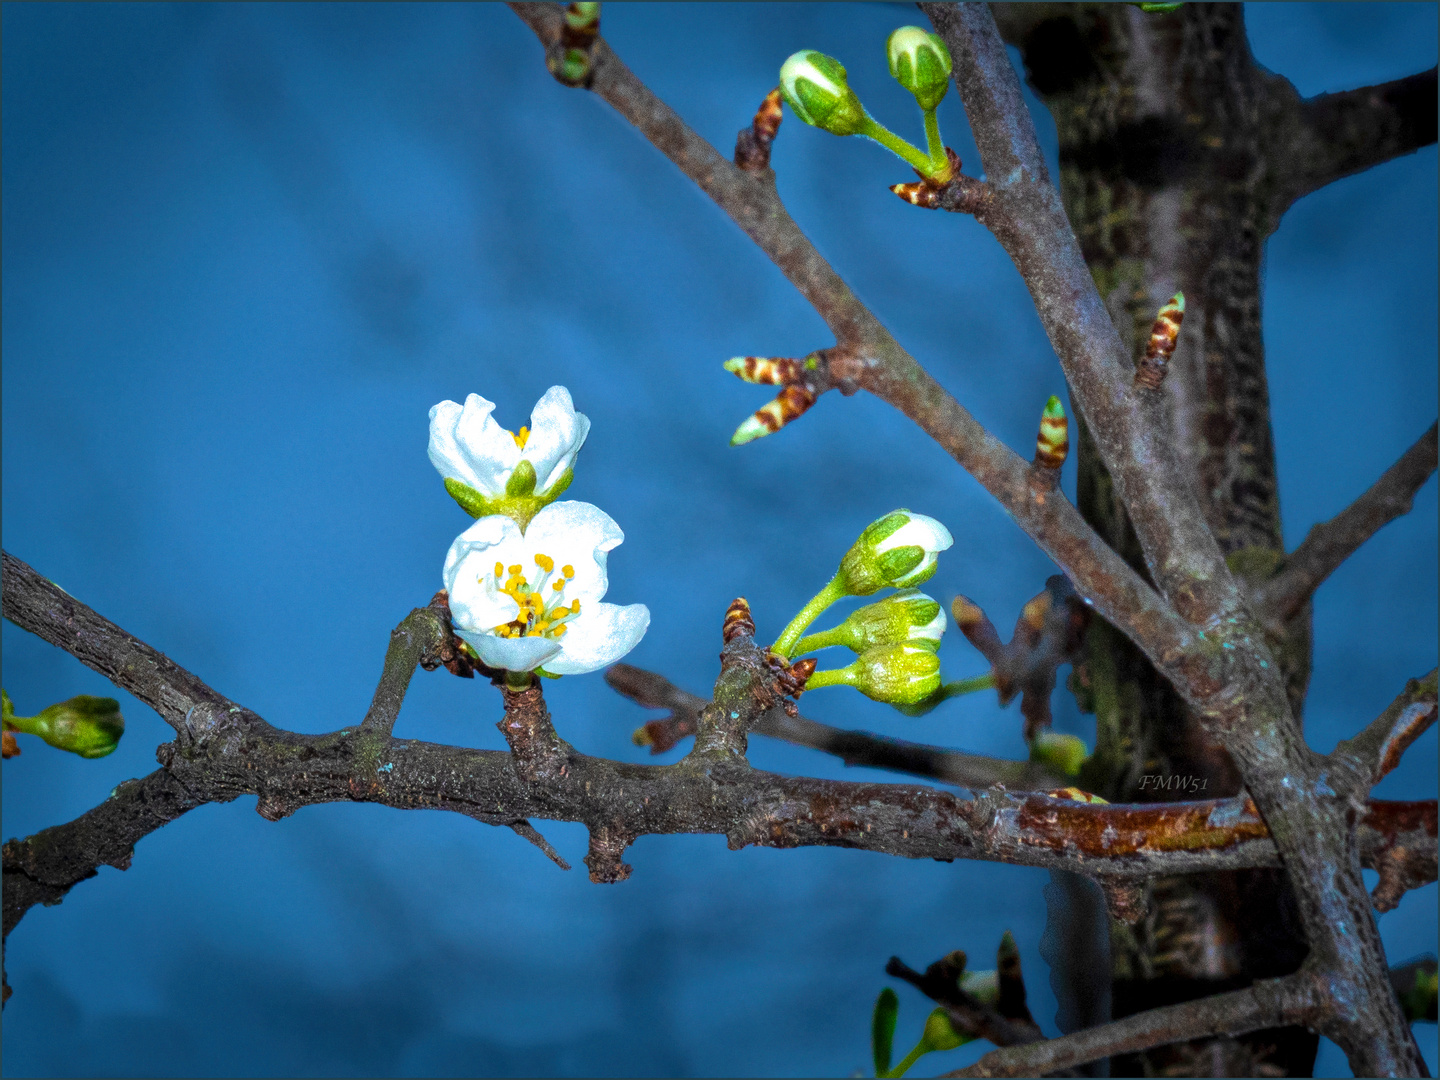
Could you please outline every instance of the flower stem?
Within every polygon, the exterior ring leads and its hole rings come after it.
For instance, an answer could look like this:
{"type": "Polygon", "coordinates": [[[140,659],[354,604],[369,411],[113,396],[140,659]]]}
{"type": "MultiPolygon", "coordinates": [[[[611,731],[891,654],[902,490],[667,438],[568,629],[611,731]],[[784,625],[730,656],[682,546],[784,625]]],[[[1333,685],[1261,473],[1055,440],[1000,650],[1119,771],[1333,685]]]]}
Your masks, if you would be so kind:
{"type": "Polygon", "coordinates": [[[506,670],[506,686],[512,690],[523,690],[529,688],[534,680],[532,673],[527,671],[522,672],[506,670]]]}
{"type": "MultiPolygon", "coordinates": [[[[873,140],[903,159],[927,177],[936,171],[936,163],[930,157],[907,141],[899,137],[867,115],[865,119],[864,127],[858,133],[873,140]]],[[[943,161],[943,150],[941,156],[943,161]]]]}
{"type": "Polygon", "coordinates": [[[942,167],[948,164],[940,134],[936,110],[932,109],[924,112],[924,123],[927,141],[927,149],[933,166],[942,167]]]}
{"type": "Polygon", "coordinates": [[[902,1077],[929,1049],[923,1038],[903,1059],[884,1075],[891,1078],[902,1077]]]}
{"type": "Polygon", "coordinates": [[[982,690],[994,688],[995,684],[993,673],[987,673],[983,675],[964,680],[960,680],[942,685],[940,692],[941,700],[982,690]]]}
{"type": "Polygon", "coordinates": [[[838,626],[829,630],[802,637],[793,649],[793,655],[802,655],[834,646],[843,645],[842,634],[842,627],[838,626]]]}
{"type": "Polygon", "coordinates": [[[805,687],[806,691],[831,686],[844,686],[853,685],[854,675],[850,667],[814,672],[808,679],[805,687]]]}
{"type": "Polygon", "coordinates": [[[841,576],[838,574],[809,601],[787,626],[771,648],[771,651],[783,657],[789,657],[804,631],[823,611],[846,595],[841,576]]]}

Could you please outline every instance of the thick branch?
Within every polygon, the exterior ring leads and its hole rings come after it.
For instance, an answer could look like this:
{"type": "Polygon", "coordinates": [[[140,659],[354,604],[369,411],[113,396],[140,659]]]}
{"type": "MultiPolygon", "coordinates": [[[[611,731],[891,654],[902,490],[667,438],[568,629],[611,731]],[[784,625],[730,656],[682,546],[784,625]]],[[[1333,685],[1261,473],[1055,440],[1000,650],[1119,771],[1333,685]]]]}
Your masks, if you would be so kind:
{"type": "Polygon", "coordinates": [[[1253,1031],[1311,1022],[1317,1010],[1315,977],[1304,970],[1286,978],[1259,982],[1241,990],[1151,1010],[1059,1038],[998,1049],[985,1055],[970,1067],[941,1075],[952,1077],[1042,1076],[1114,1055],[1131,1053],[1167,1044],[1208,1037],[1245,1034],[1253,1031]]]}
{"type": "MultiPolygon", "coordinates": [[[[801,716],[789,717],[781,707],[764,712],[750,732],[812,748],[840,757],[847,766],[864,766],[929,778],[977,791],[999,784],[1011,791],[1048,791],[1065,786],[1070,781],[1049,771],[1042,764],[1001,759],[835,727],[801,716]]],[[[615,664],[604,675],[612,688],[647,708],[666,708],[671,715],[644,725],[652,740],[652,752],[661,752],[695,731],[699,714],[710,701],[680,689],[660,675],[624,664],[615,664]]]]}
{"type": "Polygon", "coordinates": [[[1328,184],[1437,142],[1437,69],[1433,68],[1387,83],[1299,100],[1279,114],[1285,120],[1277,129],[1289,146],[1277,147],[1276,160],[1285,162],[1275,219],[1297,199],[1328,184]]]}
{"type": "Polygon", "coordinates": [[[1279,627],[1293,617],[1321,583],[1379,529],[1411,509],[1414,496],[1437,468],[1437,424],[1433,424],[1376,483],[1333,519],[1314,526],[1300,546],[1288,557],[1279,573],[1260,587],[1255,594],[1255,607],[1270,626],[1279,627]]]}

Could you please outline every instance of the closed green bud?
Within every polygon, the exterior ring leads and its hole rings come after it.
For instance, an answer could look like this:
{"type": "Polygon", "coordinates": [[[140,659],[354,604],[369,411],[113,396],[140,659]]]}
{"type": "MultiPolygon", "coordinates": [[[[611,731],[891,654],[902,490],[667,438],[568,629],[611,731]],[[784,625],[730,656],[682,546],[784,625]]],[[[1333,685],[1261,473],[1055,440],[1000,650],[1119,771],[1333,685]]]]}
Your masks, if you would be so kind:
{"type": "Polygon", "coordinates": [[[934,575],[939,552],[948,549],[954,542],[947,528],[934,519],[901,508],[870,524],[842,560],[838,576],[847,595],[867,596],[886,586],[905,588],[922,583],[934,575]]]}
{"type": "Polygon", "coordinates": [[[836,59],[813,50],[802,50],[790,56],[780,69],[780,88],[783,96],[797,117],[806,123],[836,135],[845,136],[858,133],[866,126],[867,116],[858,98],[849,86],[845,68],[836,59]]]}
{"type": "Polygon", "coordinates": [[[852,686],[871,699],[894,705],[913,705],[933,695],[940,686],[940,660],[933,649],[911,644],[876,645],[863,653],[847,668],[817,672],[808,681],[807,688],[813,689],[829,685],[845,685],[852,686]]]}
{"type": "Polygon", "coordinates": [[[8,730],[37,736],[52,746],[88,758],[100,758],[114,751],[124,731],[124,722],[116,699],[81,695],[51,706],[34,717],[15,717],[10,699],[6,693],[0,701],[3,706],[3,726],[8,730]]]}
{"type": "Polygon", "coordinates": [[[946,627],[946,617],[937,601],[918,590],[909,589],[898,592],[880,601],[857,609],[843,623],[831,630],[807,636],[800,641],[795,651],[800,654],[831,646],[844,646],[859,654],[876,645],[909,643],[936,650],[946,627]]]}
{"type": "Polygon", "coordinates": [[[1047,729],[1040,732],[1030,744],[1030,760],[1044,765],[1056,772],[1067,777],[1077,777],[1081,767],[1090,755],[1087,747],[1083,740],[1073,735],[1060,733],[1047,729]]]}
{"type": "Polygon", "coordinates": [[[915,26],[905,26],[894,31],[887,40],[886,49],[890,72],[897,81],[914,95],[920,107],[927,112],[935,109],[948,91],[952,66],[951,56],[943,40],[937,35],[915,26]]]}
{"type": "Polygon", "coordinates": [[[945,1009],[936,1007],[930,1014],[926,1021],[922,1037],[922,1044],[927,1051],[941,1051],[953,1049],[973,1040],[974,1036],[967,1036],[956,1031],[945,1009]]]}

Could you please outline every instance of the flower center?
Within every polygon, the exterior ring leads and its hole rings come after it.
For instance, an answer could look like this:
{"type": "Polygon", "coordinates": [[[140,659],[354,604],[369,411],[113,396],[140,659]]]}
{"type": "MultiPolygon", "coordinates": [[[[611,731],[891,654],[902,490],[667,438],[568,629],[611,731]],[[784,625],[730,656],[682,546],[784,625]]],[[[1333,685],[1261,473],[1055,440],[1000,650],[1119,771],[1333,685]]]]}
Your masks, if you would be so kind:
{"type": "Polygon", "coordinates": [[[537,553],[533,559],[540,571],[533,585],[524,575],[524,567],[518,563],[507,567],[498,561],[494,567],[495,587],[515,600],[519,608],[516,619],[493,628],[493,634],[507,638],[532,637],[561,638],[567,630],[565,620],[579,613],[581,604],[578,599],[568,603],[564,602],[565,588],[575,575],[571,565],[562,566],[557,575],[554,560],[544,553],[537,553]]]}
{"type": "Polygon", "coordinates": [[[522,427],[518,434],[507,430],[506,433],[511,435],[519,449],[524,450],[530,433],[528,427],[522,427]]]}

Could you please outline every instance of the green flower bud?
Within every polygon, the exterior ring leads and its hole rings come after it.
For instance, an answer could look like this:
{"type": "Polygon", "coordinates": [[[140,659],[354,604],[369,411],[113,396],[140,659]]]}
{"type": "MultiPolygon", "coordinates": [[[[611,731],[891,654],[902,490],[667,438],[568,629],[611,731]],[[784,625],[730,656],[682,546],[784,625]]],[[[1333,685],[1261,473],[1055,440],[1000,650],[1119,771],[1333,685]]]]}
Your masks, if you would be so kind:
{"type": "Polygon", "coordinates": [[[798,118],[804,122],[836,135],[845,136],[859,133],[866,125],[867,115],[857,96],[849,86],[845,68],[835,59],[813,50],[802,50],[790,56],[780,69],[780,87],[783,96],[798,118]]]}
{"type": "Polygon", "coordinates": [[[956,1031],[945,1009],[936,1007],[930,1014],[926,1021],[922,1037],[922,1043],[928,1051],[941,1051],[953,1049],[972,1041],[974,1037],[962,1034],[956,1031]]]}
{"type": "Polygon", "coordinates": [[[892,76],[914,95],[920,107],[927,112],[934,110],[949,90],[952,61],[948,49],[940,37],[919,27],[905,26],[894,31],[888,38],[886,48],[887,58],[892,76]]]}
{"type": "Polygon", "coordinates": [[[898,592],[880,601],[857,609],[843,623],[831,630],[807,636],[795,647],[798,654],[836,645],[845,646],[859,655],[875,645],[909,643],[932,649],[938,649],[946,624],[946,617],[937,601],[917,590],[910,589],[898,592]]]}
{"type": "Polygon", "coordinates": [[[1030,760],[1039,763],[1064,776],[1077,777],[1081,767],[1090,755],[1086,744],[1077,736],[1055,732],[1047,729],[1040,732],[1030,744],[1030,760]]]}
{"type": "Polygon", "coordinates": [[[830,685],[851,685],[871,699],[894,705],[912,705],[934,694],[940,685],[940,661],[933,649],[911,644],[891,644],[871,647],[846,668],[817,672],[807,682],[808,690],[830,685]]]}
{"type": "Polygon", "coordinates": [[[16,717],[7,693],[0,700],[3,707],[3,725],[6,730],[35,735],[56,748],[77,754],[85,758],[100,758],[114,751],[124,731],[124,722],[116,699],[81,695],[51,706],[34,717],[16,717]]]}
{"type": "Polygon", "coordinates": [[[892,989],[886,987],[879,992],[872,1015],[872,1054],[876,1077],[884,1076],[890,1071],[893,1045],[893,1039],[898,1013],[898,997],[892,989]]]}
{"type": "Polygon", "coordinates": [[[953,543],[953,538],[947,529],[935,519],[900,509],[870,524],[842,560],[838,576],[847,595],[867,596],[886,586],[905,588],[922,583],[934,575],[939,552],[948,549],[953,543]]]}

